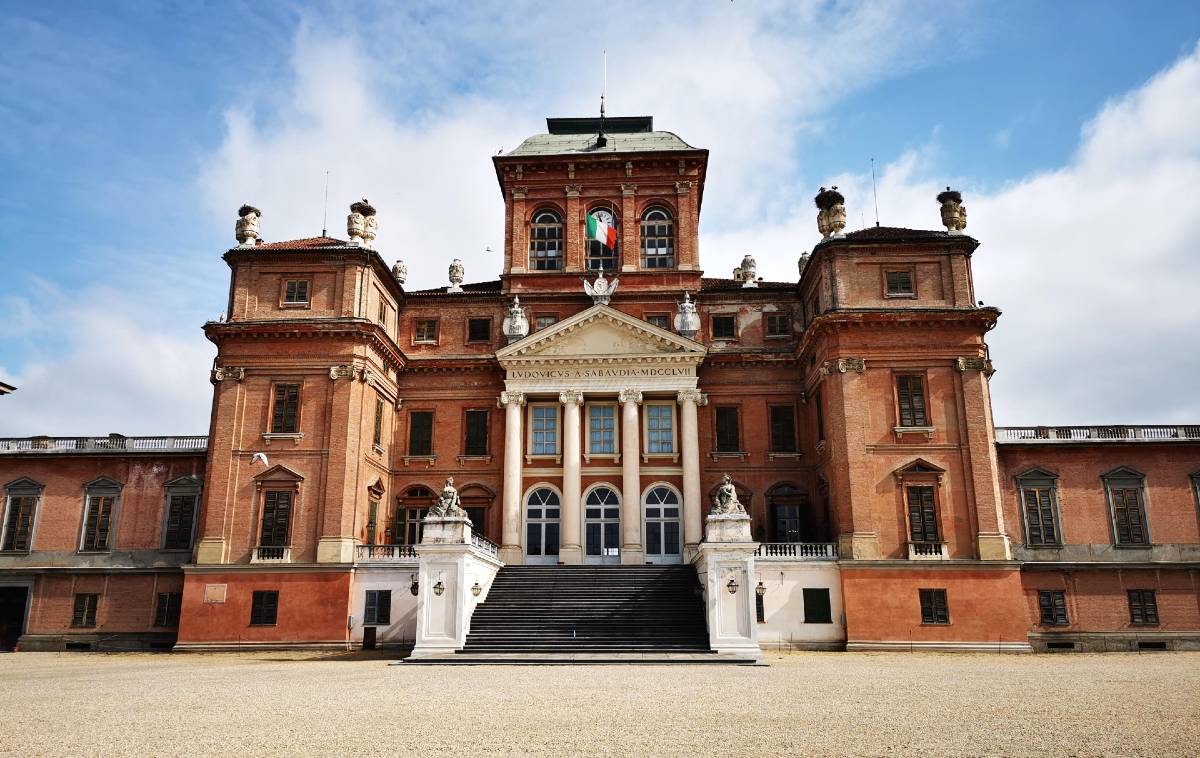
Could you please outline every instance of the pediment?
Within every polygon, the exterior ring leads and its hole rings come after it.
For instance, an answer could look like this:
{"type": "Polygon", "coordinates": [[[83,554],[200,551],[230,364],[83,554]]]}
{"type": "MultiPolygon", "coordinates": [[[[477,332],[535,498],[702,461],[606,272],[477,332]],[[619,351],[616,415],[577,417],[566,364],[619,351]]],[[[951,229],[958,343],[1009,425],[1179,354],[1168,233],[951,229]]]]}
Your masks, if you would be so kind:
{"type": "Polygon", "coordinates": [[[257,475],[252,478],[261,484],[268,482],[277,482],[298,483],[304,480],[303,476],[289,468],[281,464],[277,464],[257,475]]]}
{"type": "Polygon", "coordinates": [[[704,346],[605,305],[596,305],[555,325],[535,333],[497,352],[497,357],[503,366],[507,360],[531,359],[535,358],[558,359],[568,358],[609,359],[657,357],[690,357],[698,362],[707,352],[704,346]]]}

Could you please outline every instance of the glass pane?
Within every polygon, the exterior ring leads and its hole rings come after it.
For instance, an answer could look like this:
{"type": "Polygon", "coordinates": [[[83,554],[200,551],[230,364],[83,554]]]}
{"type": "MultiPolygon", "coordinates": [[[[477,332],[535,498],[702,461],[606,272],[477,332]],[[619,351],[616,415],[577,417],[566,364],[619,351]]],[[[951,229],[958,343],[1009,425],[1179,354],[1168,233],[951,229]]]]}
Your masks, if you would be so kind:
{"type": "Polygon", "coordinates": [[[665,508],[663,512],[665,517],[670,518],[679,518],[679,508],[665,508]]]}
{"type": "Polygon", "coordinates": [[[542,490],[545,494],[545,498],[543,502],[548,505],[559,505],[559,499],[557,494],[552,490],[542,490]]]}
{"type": "Polygon", "coordinates": [[[596,556],[601,555],[601,534],[600,525],[596,523],[590,523],[586,525],[586,554],[596,556]]]}
{"type": "Polygon", "coordinates": [[[601,516],[601,508],[586,508],[586,519],[599,519],[601,516]]]}
{"type": "Polygon", "coordinates": [[[545,511],[545,517],[548,519],[559,519],[560,510],[557,508],[547,508],[545,511]]]}
{"type": "Polygon", "coordinates": [[[664,553],[675,555],[680,553],[679,532],[679,526],[678,522],[666,522],[665,526],[664,553]]]}
{"type": "Polygon", "coordinates": [[[607,523],[603,524],[604,532],[605,555],[614,555],[618,554],[619,548],[619,525],[615,523],[607,523]]]}
{"type": "Polygon", "coordinates": [[[539,524],[527,524],[527,535],[526,542],[528,555],[534,556],[541,555],[541,542],[542,526],[539,524]]]}
{"type": "Polygon", "coordinates": [[[545,525],[545,555],[550,556],[557,556],[559,553],[559,525],[556,523],[550,523],[545,525]]]}
{"type": "Polygon", "coordinates": [[[656,507],[648,507],[646,510],[646,518],[659,518],[661,509],[656,507]]]}
{"type": "Polygon", "coordinates": [[[542,518],[542,509],[538,508],[530,508],[528,511],[528,518],[533,519],[538,519],[542,518]]]}
{"type": "Polygon", "coordinates": [[[646,550],[648,555],[661,555],[662,551],[662,544],[661,533],[662,525],[658,522],[649,522],[646,524],[647,538],[646,550]]]}
{"type": "Polygon", "coordinates": [[[604,508],[604,519],[619,519],[619,508],[604,508]]]}

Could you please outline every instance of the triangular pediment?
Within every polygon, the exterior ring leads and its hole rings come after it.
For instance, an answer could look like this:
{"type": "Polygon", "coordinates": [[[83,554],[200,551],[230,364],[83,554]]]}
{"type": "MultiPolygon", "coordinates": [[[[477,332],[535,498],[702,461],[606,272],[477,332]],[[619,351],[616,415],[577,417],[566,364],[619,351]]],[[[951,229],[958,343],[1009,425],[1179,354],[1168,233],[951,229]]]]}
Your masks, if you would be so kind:
{"type": "Polygon", "coordinates": [[[279,482],[298,483],[304,480],[303,476],[289,468],[281,464],[277,464],[252,478],[260,483],[273,482],[279,482]]]}
{"type": "Polygon", "coordinates": [[[698,361],[706,354],[706,348],[700,344],[605,305],[596,305],[591,308],[535,333],[497,352],[497,357],[503,366],[506,360],[529,358],[607,358],[669,356],[694,356],[698,361]]]}

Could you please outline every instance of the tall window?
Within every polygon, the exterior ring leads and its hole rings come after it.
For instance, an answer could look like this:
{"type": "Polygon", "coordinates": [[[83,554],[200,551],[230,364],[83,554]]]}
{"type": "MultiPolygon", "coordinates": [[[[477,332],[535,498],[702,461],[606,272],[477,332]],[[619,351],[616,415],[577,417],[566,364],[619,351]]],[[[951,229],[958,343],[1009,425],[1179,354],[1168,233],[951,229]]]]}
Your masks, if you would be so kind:
{"type": "Polygon", "coordinates": [[[278,600],[279,591],[273,590],[267,591],[254,591],[252,595],[252,603],[250,625],[273,625],[277,624],[278,600]]]}
{"type": "Polygon", "coordinates": [[[604,404],[593,404],[588,406],[588,420],[589,440],[588,453],[592,455],[610,455],[616,453],[615,406],[604,404]]]}
{"type": "Polygon", "coordinates": [[[1025,522],[1027,545],[1034,546],[1060,546],[1062,542],[1057,516],[1055,478],[1051,473],[1040,470],[1034,470],[1017,478],[1025,522]]]}
{"type": "Polygon", "coordinates": [[[814,392],[813,401],[815,409],[815,417],[817,437],[818,441],[823,442],[826,440],[823,405],[822,400],[822,396],[819,389],[814,392]]]}
{"type": "Polygon", "coordinates": [[[366,528],[366,538],[368,546],[376,544],[378,528],[378,520],[379,500],[375,498],[369,498],[368,503],[368,512],[366,528]]]}
{"type": "Polygon", "coordinates": [[[1136,589],[1127,591],[1130,616],[1130,622],[1134,624],[1157,625],[1159,621],[1155,590],[1149,589],[1136,589]]]}
{"type": "Polygon", "coordinates": [[[606,209],[595,209],[588,214],[587,255],[586,265],[589,271],[613,271],[617,269],[619,242],[619,233],[616,219],[611,211],[606,209]]]}
{"type": "Polygon", "coordinates": [[[1114,536],[1116,545],[1150,545],[1144,501],[1144,479],[1141,474],[1131,469],[1123,467],[1107,474],[1103,478],[1110,502],[1114,536]]]}
{"type": "Polygon", "coordinates": [[[777,405],[770,407],[770,439],[772,452],[789,453],[795,452],[797,448],[796,441],[795,418],[793,405],[777,405]]]}
{"type": "Polygon", "coordinates": [[[28,552],[31,548],[33,525],[42,485],[30,479],[25,478],[9,484],[5,491],[7,496],[2,521],[0,521],[0,552],[28,552]]]}
{"type": "Polygon", "coordinates": [[[179,623],[182,597],[182,592],[167,592],[165,593],[157,593],[155,610],[154,627],[177,627],[179,623]]]}
{"type": "Polygon", "coordinates": [[[558,407],[551,405],[532,405],[531,410],[532,419],[531,432],[532,436],[531,455],[557,455],[558,427],[558,407]]]}
{"type": "Polygon", "coordinates": [[[559,270],[563,268],[563,221],[557,212],[550,210],[541,210],[534,215],[530,228],[530,270],[559,270]]]}
{"type": "Polygon", "coordinates": [[[919,589],[919,597],[923,624],[949,624],[947,596],[945,589],[919,589]]]}
{"type": "Polygon", "coordinates": [[[74,602],[71,626],[79,628],[96,627],[99,593],[76,593],[74,597],[74,602]]]}
{"type": "Polygon", "coordinates": [[[309,292],[310,282],[307,280],[287,280],[285,283],[284,296],[283,301],[284,305],[309,305],[309,292]]]}
{"type": "Polygon", "coordinates": [[[652,206],[644,212],[641,225],[641,246],[642,264],[644,268],[673,268],[675,264],[675,232],[671,214],[664,207],[652,206]]]}
{"type": "Polygon", "coordinates": [[[933,485],[909,485],[905,488],[907,492],[910,532],[910,541],[915,542],[926,542],[935,543],[940,541],[934,489],[933,485]]]}
{"type": "Polygon", "coordinates": [[[86,491],[84,520],[81,551],[106,551],[111,549],[116,509],[120,486],[112,480],[103,479],[89,484],[86,491]]]}
{"type": "Polygon", "coordinates": [[[260,547],[288,547],[289,530],[293,496],[292,491],[278,490],[269,490],[264,493],[260,547]]]}
{"type": "Polygon", "coordinates": [[[488,418],[489,412],[485,410],[467,410],[465,416],[466,433],[465,440],[465,455],[485,456],[488,452],[488,418]]]}
{"type": "Polygon", "coordinates": [[[377,446],[381,446],[382,442],[383,420],[384,412],[384,400],[376,396],[373,433],[373,443],[377,446]]]}
{"type": "Polygon", "coordinates": [[[274,404],[271,429],[271,433],[296,433],[298,429],[298,413],[300,384],[275,384],[274,404]]]}
{"type": "Polygon", "coordinates": [[[432,456],[432,431],[433,411],[411,411],[409,415],[409,433],[408,456],[432,456]]]}
{"type": "Polygon", "coordinates": [[[899,415],[899,427],[928,427],[923,377],[919,375],[897,375],[896,381],[899,415]]]}
{"type": "Polygon", "coordinates": [[[673,415],[673,406],[664,404],[647,404],[645,408],[647,423],[647,454],[674,454],[673,415]]]}
{"type": "Polygon", "coordinates": [[[167,499],[167,510],[163,541],[163,550],[189,550],[192,546],[193,531],[199,495],[195,493],[170,493],[167,499]]]}
{"type": "Polygon", "coordinates": [[[739,452],[741,448],[740,444],[739,409],[734,406],[719,406],[715,408],[716,430],[716,452],[739,452]]]}
{"type": "Polygon", "coordinates": [[[1065,592],[1060,590],[1043,591],[1038,592],[1041,623],[1045,625],[1069,625],[1069,620],[1065,600],[1065,592]]]}
{"type": "Polygon", "coordinates": [[[366,590],[363,625],[390,625],[391,590],[366,590]]]}

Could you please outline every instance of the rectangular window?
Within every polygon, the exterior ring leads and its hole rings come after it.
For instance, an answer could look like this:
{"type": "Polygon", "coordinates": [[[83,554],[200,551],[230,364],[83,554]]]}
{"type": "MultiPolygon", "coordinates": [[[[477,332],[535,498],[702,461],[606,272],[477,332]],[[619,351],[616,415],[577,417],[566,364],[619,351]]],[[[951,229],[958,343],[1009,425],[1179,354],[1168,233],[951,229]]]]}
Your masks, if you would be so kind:
{"type": "Polygon", "coordinates": [[[468,342],[491,342],[491,328],[492,320],[489,318],[472,318],[468,320],[468,342]]]}
{"type": "Polygon", "coordinates": [[[616,453],[616,443],[615,422],[616,408],[612,405],[588,405],[589,454],[596,455],[606,454],[611,455],[616,453]]]}
{"type": "Polygon", "coordinates": [[[896,380],[899,414],[899,427],[929,427],[925,401],[923,376],[918,375],[898,375],[896,380]]]}
{"type": "Polygon", "coordinates": [[[1022,485],[1022,489],[1027,531],[1028,544],[1036,546],[1053,546],[1061,544],[1054,512],[1051,486],[1026,486],[1022,485]]]}
{"type": "Polygon", "coordinates": [[[378,308],[378,321],[382,326],[386,327],[387,323],[388,309],[386,302],[380,301],[378,308]]]}
{"type": "Polygon", "coordinates": [[[157,593],[154,622],[154,627],[177,627],[179,623],[182,597],[182,592],[168,592],[164,593],[157,593]]]}
{"type": "Polygon", "coordinates": [[[277,621],[278,601],[278,591],[271,590],[267,591],[254,591],[252,595],[252,603],[250,625],[275,625],[277,621]]]}
{"type": "Polygon", "coordinates": [[[488,442],[488,420],[489,412],[485,410],[467,410],[465,416],[466,427],[465,448],[465,454],[478,456],[487,455],[489,447],[488,442]]]}
{"type": "Polygon", "coordinates": [[[169,550],[189,550],[192,546],[193,526],[197,509],[198,495],[194,494],[173,494],[168,497],[168,509],[162,549],[169,550]]]}
{"type": "Polygon", "coordinates": [[[535,318],[535,330],[541,330],[549,327],[557,323],[558,317],[555,315],[537,315],[535,318]]]}
{"type": "Polygon", "coordinates": [[[405,544],[410,545],[415,545],[420,544],[421,538],[421,529],[423,520],[427,514],[427,508],[407,508],[404,515],[405,527],[405,544]]]}
{"type": "Polygon", "coordinates": [[[285,284],[284,299],[283,301],[284,305],[309,305],[309,290],[310,284],[308,280],[287,280],[285,284]]]}
{"type": "Polygon", "coordinates": [[[377,447],[382,445],[383,416],[384,414],[384,402],[382,398],[377,397],[375,403],[375,408],[373,434],[373,442],[377,447]]]}
{"type": "Polygon", "coordinates": [[[711,318],[711,330],[713,339],[736,339],[736,332],[735,317],[732,315],[713,315],[711,318]]]}
{"type": "Polygon", "coordinates": [[[298,411],[300,384],[276,384],[274,390],[274,405],[271,428],[271,433],[296,433],[298,429],[298,411]]]}
{"type": "Polygon", "coordinates": [[[818,389],[814,394],[813,402],[814,400],[816,423],[817,439],[821,442],[826,441],[822,395],[818,389]]]}
{"type": "Polygon", "coordinates": [[[8,498],[6,516],[3,525],[3,541],[0,545],[0,551],[9,552],[28,552],[31,547],[31,539],[34,516],[38,497],[33,495],[15,495],[8,498]]]}
{"type": "Polygon", "coordinates": [[[790,317],[786,314],[772,313],[764,315],[765,323],[765,336],[769,338],[774,338],[787,337],[790,333],[790,317]]]}
{"type": "Polygon", "coordinates": [[[647,454],[674,454],[673,418],[673,406],[664,404],[646,404],[645,409],[647,422],[647,454]]]}
{"type": "Polygon", "coordinates": [[[366,540],[368,545],[372,545],[376,544],[376,540],[378,528],[377,521],[378,517],[379,501],[371,497],[368,502],[368,512],[366,528],[366,540]]]}
{"type": "Polygon", "coordinates": [[[73,612],[71,626],[78,628],[88,628],[96,626],[99,593],[76,593],[74,599],[73,612]]]}
{"type": "Polygon", "coordinates": [[[409,415],[409,433],[408,456],[432,456],[432,431],[433,411],[411,411],[409,415]]]}
{"type": "Polygon", "coordinates": [[[825,624],[832,623],[830,590],[826,588],[803,588],[804,618],[804,623],[816,623],[825,624]]]}
{"type": "Polygon", "coordinates": [[[791,542],[802,542],[800,530],[800,505],[795,505],[775,503],[773,507],[774,523],[774,541],[786,543],[791,542]]]}
{"type": "Polygon", "coordinates": [[[760,595],[756,591],[755,595],[756,611],[756,619],[757,623],[765,623],[765,611],[764,596],[760,595]]]}
{"type": "Polygon", "coordinates": [[[715,408],[716,430],[716,452],[740,452],[739,408],[731,406],[720,406],[715,408]]]}
{"type": "Polygon", "coordinates": [[[102,496],[92,495],[87,498],[87,506],[85,518],[82,551],[105,551],[110,549],[112,521],[116,498],[111,495],[102,496]]]}
{"type": "Polygon", "coordinates": [[[777,406],[770,406],[770,439],[772,452],[789,453],[795,452],[797,448],[794,407],[790,405],[777,406]]]}
{"type": "Polygon", "coordinates": [[[646,313],[645,320],[652,325],[662,329],[671,331],[670,315],[665,313],[652,313],[647,315],[646,313]]]}
{"type": "Polygon", "coordinates": [[[367,590],[365,594],[364,625],[390,625],[391,590],[367,590]]]}
{"type": "Polygon", "coordinates": [[[531,455],[557,455],[557,437],[558,407],[549,405],[535,405],[531,407],[532,421],[531,428],[532,438],[531,455]]]}
{"type": "Polygon", "coordinates": [[[1136,590],[1127,590],[1130,615],[1131,624],[1157,625],[1159,621],[1155,590],[1147,589],[1140,589],[1136,590]]]}
{"type": "Polygon", "coordinates": [[[438,342],[438,319],[419,319],[415,321],[414,330],[414,343],[435,344],[438,342]]]}
{"type": "Polygon", "coordinates": [[[913,275],[912,270],[902,270],[898,271],[886,271],[886,294],[889,296],[911,296],[915,294],[913,275]]]}
{"type": "Polygon", "coordinates": [[[1124,488],[1110,487],[1117,545],[1148,545],[1149,541],[1146,527],[1144,510],[1142,504],[1140,488],[1124,488]]]}
{"type": "Polygon", "coordinates": [[[1052,591],[1038,591],[1041,622],[1044,625],[1068,625],[1069,623],[1064,591],[1056,590],[1052,591]]]}
{"type": "Polygon", "coordinates": [[[919,589],[922,624],[949,624],[947,598],[946,589],[919,589]]]}
{"type": "Polygon", "coordinates": [[[269,490],[264,493],[261,536],[259,545],[265,547],[284,547],[288,546],[290,515],[292,504],[292,492],[280,490],[269,490]]]}
{"type": "Polygon", "coordinates": [[[910,538],[912,542],[926,542],[935,543],[940,541],[934,493],[934,487],[929,485],[910,485],[906,487],[908,504],[910,527],[910,538]]]}
{"type": "Polygon", "coordinates": [[[472,533],[487,538],[487,508],[483,507],[463,507],[472,523],[472,533]]]}

